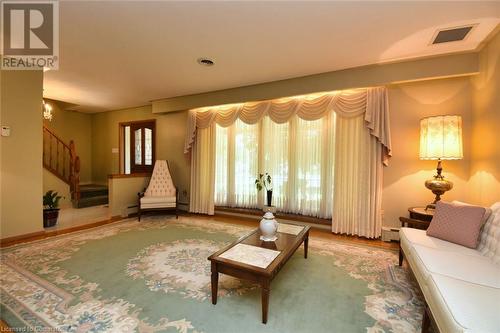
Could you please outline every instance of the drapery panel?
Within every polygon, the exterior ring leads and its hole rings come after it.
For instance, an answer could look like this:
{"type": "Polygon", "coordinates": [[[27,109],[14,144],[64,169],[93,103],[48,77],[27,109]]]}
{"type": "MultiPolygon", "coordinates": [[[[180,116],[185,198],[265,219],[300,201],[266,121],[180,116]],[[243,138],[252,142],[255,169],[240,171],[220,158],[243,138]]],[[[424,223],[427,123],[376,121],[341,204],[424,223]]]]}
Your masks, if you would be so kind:
{"type": "Polygon", "coordinates": [[[353,118],[337,117],[336,124],[335,156],[334,181],[332,232],[343,233],[351,235],[358,235],[370,238],[378,238],[381,234],[381,224],[382,220],[381,209],[382,185],[383,179],[382,164],[380,160],[381,146],[374,137],[370,135],[370,131],[365,125],[363,114],[353,118]]]}
{"type": "Polygon", "coordinates": [[[391,147],[387,91],[385,87],[380,87],[294,97],[268,101],[239,104],[190,110],[188,129],[185,144],[185,152],[192,152],[191,211],[213,214],[214,203],[248,207],[258,207],[263,204],[263,195],[257,195],[252,181],[259,171],[270,171],[277,181],[282,178],[281,183],[274,186],[282,187],[280,194],[275,193],[273,201],[280,210],[323,217],[333,216],[332,232],[352,234],[373,238],[381,235],[381,212],[382,166],[387,165],[391,152],[391,147]],[[237,146],[253,131],[258,134],[254,139],[257,152],[242,152],[237,146]],[[321,137],[312,144],[304,144],[303,134],[313,135],[320,122],[323,130],[321,137]],[[316,182],[317,174],[321,174],[320,181],[322,185],[333,184],[314,192],[312,184],[316,182]],[[240,141],[236,140],[235,126],[244,127],[248,127],[240,141]],[[293,156],[300,156],[302,151],[312,155],[306,159],[294,161],[293,156]],[[232,174],[218,169],[215,165],[224,165],[229,170],[240,170],[232,174]],[[225,142],[216,140],[216,133],[232,138],[225,142]],[[221,156],[215,152],[221,149],[226,153],[221,156]],[[329,134],[335,138],[329,142],[326,138],[329,134]],[[282,165],[284,160],[289,160],[285,169],[282,165]],[[301,182],[310,187],[301,188],[301,182]],[[321,141],[321,149],[317,148],[321,141]]]}
{"type": "Polygon", "coordinates": [[[364,113],[366,125],[370,130],[372,135],[384,146],[382,157],[384,164],[388,166],[388,160],[391,155],[391,146],[389,125],[387,91],[385,87],[370,88],[350,90],[277,99],[259,102],[254,102],[196,109],[190,110],[188,122],[188,129],[185,140],[185,153],[189,152],[192,147],[196,133],[196,128],[206,128],[216,123],[223,127],[228,127],[240,118],[245,124],[255,124],[267,115],[274,122],[279,124],[287,122],[295,115],[304,120],[316,120],[323,117],[332,110],[338,115],[344,117],[356,117],[364,113]]]}
{"type": "Polygon", "coordinates": [[[214,215],[215,172],[215,146],[216,138],[215,123],[211,126],[203,129],[199,129],[193,145],[193,149],[191,157],[191,170],[190,203],[190,212],[214,215]]]}

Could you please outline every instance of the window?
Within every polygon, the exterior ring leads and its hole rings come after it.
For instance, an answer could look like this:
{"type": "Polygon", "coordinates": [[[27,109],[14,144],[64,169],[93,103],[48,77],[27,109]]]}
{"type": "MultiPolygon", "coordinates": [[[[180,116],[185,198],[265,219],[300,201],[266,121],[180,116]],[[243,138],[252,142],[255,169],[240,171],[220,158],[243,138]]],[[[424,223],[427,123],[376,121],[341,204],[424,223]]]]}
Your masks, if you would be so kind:
{"type": "Polygon", "coordinates": [[[218,206],[257,208],[266,202],[264,191],[258,194],[253,183],[258,174],[268,172],[273,178],[273,203],[280,211],[327,218],[332,217],[333,203],[334,137],[335,113],[317,120],[311,121],[303,120],[296,116],[286,123],[280,124],[274,122],[268,117],[264,117],[259,123],[251,125],[246,124],[239,119],[232,125],[226,128],[216,125],[216,158],[215,203],[218,206]]]}
{"type": "Polygon", "coordinates": [[[128,174],[133,173],[152,172],[155,158],[155,120],[147,120],[120,124],[120,153],[123,158],[120,162],[120,168],[122,173],[128,174]]]}
{"type": "Polygon", "coordinates": [[[248,125],[238,119],[232,126],[225,128],[217,125],[216,142],[216,186],[215,201],[216,205],[227,206],[250,208],[255,208],[258,204],[257,194],[255,188],[254,181],[258,172],[258,125],[248,125]]]}

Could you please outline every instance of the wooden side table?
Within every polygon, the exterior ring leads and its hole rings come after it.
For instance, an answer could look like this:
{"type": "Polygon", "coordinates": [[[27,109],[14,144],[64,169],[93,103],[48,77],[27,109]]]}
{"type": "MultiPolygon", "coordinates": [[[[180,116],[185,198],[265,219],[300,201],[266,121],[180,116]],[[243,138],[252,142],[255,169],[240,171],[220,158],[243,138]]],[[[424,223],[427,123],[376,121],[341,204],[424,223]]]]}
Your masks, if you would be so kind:
{"type": "Polygon", "coordinates": [[[413,219],[430,222],[432,220],[434,213],[434,209],[425,209],[425,207],[410,207],[409,209],[408,207],[409,216],[412,220],[413,219]]]}
{"type": "Polygon", "coordinates": [[[427,210],[423,207],[412,207],[408,208],[409,218],[404,217],[400,217],[401,225],[403,227],[407,227],[426,230],[429,226],[434,214],[434,210],[427,210]]]}

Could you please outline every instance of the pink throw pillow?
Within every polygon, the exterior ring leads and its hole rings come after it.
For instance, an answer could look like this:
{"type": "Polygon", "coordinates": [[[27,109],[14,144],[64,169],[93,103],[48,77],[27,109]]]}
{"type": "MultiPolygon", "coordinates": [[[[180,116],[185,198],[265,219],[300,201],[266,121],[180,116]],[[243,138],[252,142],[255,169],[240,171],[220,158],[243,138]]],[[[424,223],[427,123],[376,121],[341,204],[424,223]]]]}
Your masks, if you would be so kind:
{"type": "Polygon", "coordinates": [[[439,201],[436,205],[436,209],[433,218],[427,231],[427,235],[471,248],[476,248],[478,244],[481,227],[486,210],[482,207],[465,205],[458,205],[439,201]]]}

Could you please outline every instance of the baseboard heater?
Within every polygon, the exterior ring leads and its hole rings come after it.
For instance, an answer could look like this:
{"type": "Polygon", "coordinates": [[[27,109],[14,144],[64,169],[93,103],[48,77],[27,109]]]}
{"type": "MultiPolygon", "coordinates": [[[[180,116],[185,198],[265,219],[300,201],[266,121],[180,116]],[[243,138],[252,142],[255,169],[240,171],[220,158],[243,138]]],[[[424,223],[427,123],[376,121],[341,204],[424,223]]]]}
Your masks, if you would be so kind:
{"type": "Polygon", "coordinates": [[[381,235],[382,241],[388,242],[395,241],[399,241],[399,228],[395,227],[382,227],[382,237],[381,235]]]}

